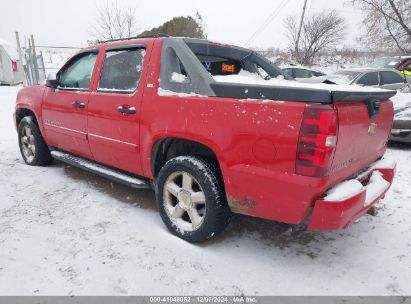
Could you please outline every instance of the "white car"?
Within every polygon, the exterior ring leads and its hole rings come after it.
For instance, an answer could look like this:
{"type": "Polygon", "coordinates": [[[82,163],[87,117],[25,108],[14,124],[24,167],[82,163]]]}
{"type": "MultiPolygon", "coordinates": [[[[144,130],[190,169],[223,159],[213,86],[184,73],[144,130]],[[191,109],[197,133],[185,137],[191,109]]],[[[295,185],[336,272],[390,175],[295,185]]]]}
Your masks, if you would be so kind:
{"type": "Polygon", "coordinates": [[[326,74],[320,71],[301,66],[282,66],[281,68],[284,72],[284,73],[293,78],[299,80],[297,79],[304,78],[309,78],[326,76],[326,74]]]}

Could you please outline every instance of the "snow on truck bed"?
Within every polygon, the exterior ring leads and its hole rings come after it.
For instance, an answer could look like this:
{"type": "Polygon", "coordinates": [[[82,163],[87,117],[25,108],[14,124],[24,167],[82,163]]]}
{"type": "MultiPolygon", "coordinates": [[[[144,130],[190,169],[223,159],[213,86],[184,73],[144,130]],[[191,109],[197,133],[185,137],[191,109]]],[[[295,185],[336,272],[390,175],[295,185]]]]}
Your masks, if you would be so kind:
{"type": "Polygon", "coordinates": [[[377,88],[364,87],[355,85],[337,85],[318,83],[303,83],[291,80],[287,80],[282,76],[281,76],[267,80],[262,79],[258,74],[251,73],[247,71],[241,70],[239,74],[234,75],[220,76],[213,76],[214,80],[218,82],[231,83],[247,84],[256,85],[289,87],[302,88],[322,90],[328,90],[329,92],[338,91],[361,92],[386,92],[389,90],[385,90],[377,88]]]}
{"type": "MultiPolygon", "coordinates": [[[[292,80],[287,80],[282,76],[281,76],[267,80],[262,79],[258,74],[252,73],[244,70],[240,70],[239,74],[233,75],[217,76],[213,76],[213,78],[216,82],[252,85],[262,85],[264,86],[301,88],[321,90],[325,90],[331,92],[341,91],[343,92],[347,91],[352,92],[386,92],[389,91],[377,88],[363,87],[355,85],[337,85],[318,83],[303,83],[292,80]]],[[[163,89],[160,87],[158,90],[158,95],[161,96],[195,97],[206,97],[208,96],[199,95],[193,92],[189,93],[180,93],[169,90],[163,89]]],[[[171,76],[171,81],[178,83],[182,83],[188,80],[187,76],[174,72],[171,76]]],[[[252,99],[256,101],[261,101],[263,100],[258,100],[252,99]]]]}

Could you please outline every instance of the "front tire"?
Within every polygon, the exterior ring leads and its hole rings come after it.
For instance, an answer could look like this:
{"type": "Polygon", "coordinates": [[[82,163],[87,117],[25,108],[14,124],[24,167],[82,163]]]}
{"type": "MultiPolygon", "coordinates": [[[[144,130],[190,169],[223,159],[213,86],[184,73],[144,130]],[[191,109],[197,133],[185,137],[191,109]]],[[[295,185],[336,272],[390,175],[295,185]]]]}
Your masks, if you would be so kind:
{"type": "Polygon", "coordinates": [[[51,163],[52,159],[50,152],[48,147],[44,141],[40,131],[32,116],[28,116],[23,118],[19,124],[18,128],[18,132],[19,146],[21,154],[26,164],[33,166],[45,166],[51,163]]]}
{"type": "Polygon", "coordinates": [[[202,242],[215,236],[224,230],[228,224],[231,216],[231,213],[226,200],[223,182],[220,174],[216,167],[210,162],[203,159],[189,156],[181,156],[172,159],[166,163],[159,173],[156,185],[156,197],[162,219],[165,224],[170,231],[177,236],[189,242],[202,242]]]}

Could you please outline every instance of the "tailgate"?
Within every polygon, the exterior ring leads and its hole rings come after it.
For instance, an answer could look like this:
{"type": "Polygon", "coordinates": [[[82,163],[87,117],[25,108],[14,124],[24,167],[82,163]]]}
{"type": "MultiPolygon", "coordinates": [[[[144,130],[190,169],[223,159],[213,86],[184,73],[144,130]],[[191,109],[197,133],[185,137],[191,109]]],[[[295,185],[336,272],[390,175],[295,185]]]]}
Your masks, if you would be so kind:
{"type": "Polygon", "coordinates": [[[390,135],[393,121],[393,105],[389,98],[395,95],[396,91],[377,91],[377,93],[361,94],[350,93],[341,94],[341,92],[333,93],[333,100],[338,116],[338,135],[337,145],[331,169],[331,173],[335,173],[339,172],[343,176],[347,177],[356,173],[384,155],[386,148],[386,144],[390,135]]]}

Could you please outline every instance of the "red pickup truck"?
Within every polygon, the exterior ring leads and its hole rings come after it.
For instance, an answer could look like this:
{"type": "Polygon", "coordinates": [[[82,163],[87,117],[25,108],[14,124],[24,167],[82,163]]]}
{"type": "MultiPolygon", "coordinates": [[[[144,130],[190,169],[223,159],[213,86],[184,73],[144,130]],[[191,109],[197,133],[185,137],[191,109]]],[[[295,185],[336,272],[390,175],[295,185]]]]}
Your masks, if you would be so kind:
{"type": "Polygon", "coordinates": [[[334,230],[344,228],[362,215],[385,194],[392,182],[396,163],[383,159],[393,120],[392,91],[328,85],[303,85],[287,79],[280,69],[256,53],[246,49],[197,39],[162,37],[151,37],[102,43],[82,50],[67,62],[56,75],[49,77],[46,84],[23,88],[17,96],[15,119],[22,157],[28,165],[41,166],[49,164],[54,158],[136,188],[155,188],[159,212],[165,224],[172,233],[190,242],[200,242],[215,236],[227,226],[232,212],[293,224],[308,222],[308,230],[334,230]]]}

